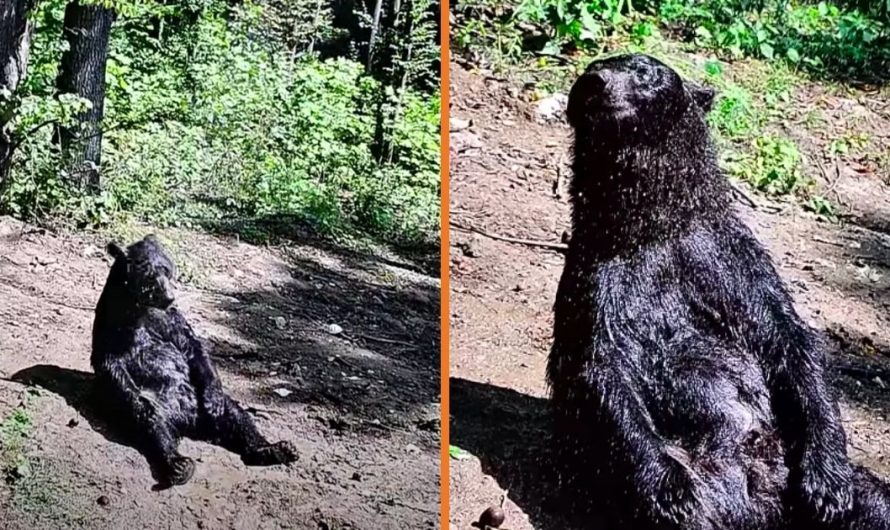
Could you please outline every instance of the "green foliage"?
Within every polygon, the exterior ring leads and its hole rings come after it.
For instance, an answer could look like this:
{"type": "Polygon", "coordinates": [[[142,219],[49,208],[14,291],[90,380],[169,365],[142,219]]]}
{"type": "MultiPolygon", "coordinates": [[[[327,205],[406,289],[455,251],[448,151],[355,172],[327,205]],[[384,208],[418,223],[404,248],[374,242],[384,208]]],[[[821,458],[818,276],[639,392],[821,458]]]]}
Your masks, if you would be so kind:
{"type": "Polygon", "coordinates": [[[824,220],[829,221],[835,221],[837,218],[837,213],[832,203],[822,195],[812,195],[804,205],[805,209],[814,213],[824,220]]]}
{"type": "MultiPolygon", "coordinates": [[[[568,42],[577,47],[596,47],[605,36],[616,29],[625,26],[628,20],[623,13],[626,7],[626,0],[596,0],[590,1],[564,0],[524,0],[517,9],[515,15],[517,20],[535,23],[546,23],[553,29],[554,45],[568,42]]],[[[634,28],[640,37],[647,29],[634,28]]]]}
{"type": "Polygon", "coordinates": [[[749,151],[727,153],[724,158],[724,168],[732,175],[751,184],[757,189],[772,195],[783,195],[792,193],[799,190],[808,184],[802,176],[800,154],[795,144],[790,139],[768,134],[753,140],[749,151]]]}
{"type": "Polygon", "coordinates": [[[7,482],[12,482],[28,475],[30,467],[26,452],[25,445],[33,427],[33,422],[28,408],[31,398],[30,390],[21,405],[12,410],[9,416],[0,421],[0,472],[7,482]]]}
{"type": "Polygon", "coordinates": [[[449,445],[449,454],[450,458],[457,460],[465,460],[471,458],[472,456],[469,452],[457,446],[449,445]]]}
{"type": "Polygon", "coordinates": [[[782,59],[824,75],[880,78],[884,76],[890,57],[890,30],[883,19],[873,18],[859,10],[846,8],[824,1],[816,3],[791,2],[787,0],[771,0],[759,2],[744,2],[733,0],[666,0],[660,4],[658,14],[665,23],[680,28],[698,46],[711,49],[733,58],[748,56],[770,60],[782,59]]]}
{"type": "Polygon", "coordinates": [[[870,138],[868,133],[862,132],[845,134],[832,140],[829,146],[829,151],[834,155],[846,155],[853,151],[861,150],[869,144],[870,138]]]}
{"type": "MultiPolygon", "coordinates": [[[[101,189],[91,194],[67,185],[50,127],[39,128],[18,148],[11,175],[0,194],[0,209],[21,217],[69,223],[77,227],[109,225],[134,220],[164,225],[211,225],[222,222],[286,216],[306,220],[321,230],[333,233],[363,232],[390,241],[413,244],[436,239],[439,226],[439,97],[435,90],[417,90],[413,83],[425,73],[412,58],[429,62],[428,48],[416,43],[415,55],[392,62],[400,77],[394,85],[368,74],[362,65],[346,57],[321,59],[307,50],[325,31],[307,40],[279,42],[282,25],[293,15],[295,27],[307,24],[306,13],[320,4],[273,3],[267,10],[249,2],[233,13],[225,1],[191,1],[166,4],[169,10],[125,10],[113,27],[107,70],[101,189]],[[386,144],[386,157],[380,157],[380,144],[386,144]],[[167,30],[147,31],[154,25],[167,30]],[[269,28],[270,18],[280,24],[269,28]]],[[[41,5],[30,72],[14,128],[23,132],[48,121],[64,123],[77,113],[82,101],[70,95],[53,95],[53,86],[62,49],[59,38],[64,2],[51,0],[41,5]]],[[[433,39],[425,22],[418,25],[414,39],[433,39]]],[[[319,10],[319,21],[329,15],[319,10]]]]}
{"type": "Polygon", "coordinates": [[[721,92],[708,118],[711,124],[723,138],[733,140],[747,137],[757,128],[757,117],[751,92],[737,85],[731,85],[721,92]]]}
{"type": "Polygon", "coordinates": [[[452,45],[499,67],[516,62],[523,54],[522,32],[517,26],[511,14],[505,12],[497,6],[491,9],[470,2],[457,4],[454,8],[456,15],[463,21],[460,25],[453,27],[451,37],[452,45]]]}
{"type": "MultiPolygon", "coordinates": [[[[699,48],[711,50],[728,59],[754,57],[769,60],[781,60],[824,76],[866,79],[884,79],[890,60],[890,29],[885,2],[879,2],[881,8],[860,6],[869,2],[830,3],[783,0],[664,0],[639,3],[643,9],[636,12],[628,0],[522,0],[514,11],[512,19],[516,25],[531,24],[544,28],[550,38],[541,46],[544,52],[555,53],[570,47],[601,53],[615,35],[623,36],[638,44],[659,34],[659,27],[699,48]]],[[[481,37],[486,31],[477,20],[474,24],[462,26],[458,31],[457,46],[465,46],[470,36],[481,37]]],[[[501,29],[497,35],[510,31],[501,29]]],[[[500,17],[502,22],[511,18],[500,17]]],[[[510,55],[518,55],[512,49],[510,55]]]]}

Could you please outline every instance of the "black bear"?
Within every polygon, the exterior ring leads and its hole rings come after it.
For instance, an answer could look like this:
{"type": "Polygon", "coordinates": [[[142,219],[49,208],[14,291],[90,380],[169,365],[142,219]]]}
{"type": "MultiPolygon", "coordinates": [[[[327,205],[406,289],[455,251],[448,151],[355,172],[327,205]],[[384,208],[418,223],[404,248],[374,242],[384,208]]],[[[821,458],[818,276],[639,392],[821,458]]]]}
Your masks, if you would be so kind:
{"type": "Polygon", "coordinates": [[[178,440],[185,436],[212,442],[239,454],[246,465],[268,465],[288,463],[297,459],[295,448],[287,442],[270,443],[259,433],[250,416],[226,394],[203,346],[182,314],[173,306],[174,298],[172,283],[175,273],[174,265],[154,236],[148,236],[123,250],[112,242],[107,249],[115,259],[95,311],[91,363],[97,377],[99,393],[112,405],[113,420],[129,431],[149,462],[161,487],[185,484],[191,477],[195,468],[194,461],[178,452],[178,440]]]}
{"type": "Polygon", "coordinates": [[[611,528],[709,530],[764,530],[783,528],[890,529],[890,492],[885,484],[848,462],[845,434],[824,377],[824,348],[818,336],[800,319],[767,253],[733,211],[727,182],[720,172],[705,118],[714,98],[713,90],[689,83],[662,62],[644,55],[626,55],[592,62],[571,90],[566,114],[574,131],[571,238],[555,304],[554,342],[547,366],[554,415],[555,443],[568,487],[600,499],[611,528]]]}

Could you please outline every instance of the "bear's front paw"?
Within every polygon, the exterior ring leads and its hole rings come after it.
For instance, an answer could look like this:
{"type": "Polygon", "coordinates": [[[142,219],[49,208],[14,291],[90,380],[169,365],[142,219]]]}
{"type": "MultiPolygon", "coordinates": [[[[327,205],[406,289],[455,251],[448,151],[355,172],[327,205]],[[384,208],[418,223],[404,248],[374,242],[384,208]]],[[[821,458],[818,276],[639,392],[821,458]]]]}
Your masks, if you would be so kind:
{"type": "Polygon", "coordinates": [[[174,456],[166,463],[163,475],[160,479],[160,486],[165,487],[182,485],[188,482],[192,477],[195,471],[196,467],[194,460],[188,457],[182,456],[174,456]]]}
{"type": "Polygon", "coordinates": [[[844,455],[830,456],[811,450],[805,452],[801,467],[799,489],[805,509],[818,519],[827,522],[839,520],[851,509],[853,504],[852,485],[853,470],[844,455]]]}
{"type": "Polygon", "coordinates": [[[253,449],[241,457],[245,464],[251,466],[265,466],[281,464],[288,464],[296,461],[299,457],[294,445],[287,441],[278,441],[280,442],[260,446],[253,449]]]}
{"type": "Polygon", "coordinates": [[[664,453],[657,463],[640,478],[643,484],[641,490],[651,504],[655,518],[668,527],[675,528],[688,528],[694,524],[696,528],[710,528],[711,515],[707,513],[706,505],[702,497],[698,478],[688,464],[688,456],[680,449],[673,448],[664,453]]]}

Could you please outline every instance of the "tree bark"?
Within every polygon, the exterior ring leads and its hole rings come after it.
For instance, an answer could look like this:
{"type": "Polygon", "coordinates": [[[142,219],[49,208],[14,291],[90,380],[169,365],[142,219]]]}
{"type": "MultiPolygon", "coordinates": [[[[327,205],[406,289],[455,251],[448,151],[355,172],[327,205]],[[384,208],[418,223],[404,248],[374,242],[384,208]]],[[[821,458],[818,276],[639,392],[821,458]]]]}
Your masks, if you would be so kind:
{"type": "Polygon", "coordinates": [[[376,0],[373,15],[371,31],[368,45],[368,49],[366,71],[371,73],[373,65],[373,60],[377,39],[380,29],[380,21],[383,4],[383,0],[376,0]]]}
{"type": "Polygon", "coordinates": [[[0,0],[0,188],[1,190],[8,175],[15,146],[15,139],[9,126],[15,114],[17,104],[13,98],[13,94],[25,76],[30,49],[30,44],[33,28],[26,15],[34,8],[37,0],[0,0]]]}
{"type": "Polygon", "coordinates": [[[104,114],[105,76],[110,30],[115,17],[115,12],[100,5],[84,5],[78,0],[74,0],[66,6],[64,21],[64,37],[70,47],[62,56],[56,85],[59,93],[74,93],[92,103],[89,109],[77,117],[80,128],[58,127],[57,136],[67,161],[68,170],[74,185],[98,187],[102,136],[101,124],[104,114]]]}

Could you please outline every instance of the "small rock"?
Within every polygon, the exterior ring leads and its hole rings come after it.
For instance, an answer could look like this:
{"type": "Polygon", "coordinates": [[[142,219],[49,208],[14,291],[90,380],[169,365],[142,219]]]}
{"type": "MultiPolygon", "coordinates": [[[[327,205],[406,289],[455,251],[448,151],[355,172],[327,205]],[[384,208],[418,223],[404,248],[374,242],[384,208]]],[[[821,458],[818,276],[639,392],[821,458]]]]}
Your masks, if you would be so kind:
{"type": "Polygon", "coordinates": [[[286,325],[286,319],[283,317],[278,316],[274,319],[276,327],[280,329],[284,329],[286,325]]]}
{"type": "Polygon", "coordinates": [[[409,453],[413,454],[420,453],[421,451],[419,447],[413,444],[407,444],[405,450],[409,453]]]}
{"type": "Polygon", "coordinates": [[[38,256],[37,255],[36,260],[40,265],[45,266],[56,263],[58,260],[55,258],[48,257],[42,256],[38,256]]]}
{"type": "Polygon", "coordinates": [[[479,526],[482,528],[499,528],[505,520],[505,514],[503,509],[497,506],[491,506],[483,512],[479,519],[479,526]]]}
{"type": "Polygon", "coordinates": [[[568,98],[565,94],[556,94],[542,99],[537,104],[536,111],[539,118],[546,122],[562,121],[564,119],[568,98]]]}
{"type": "Polygon", "coordinates": [[[873,380],[875,383],[879,385],[882,389],[886,388],[886,384],[883,381],[879,376],[876,376],[873,380]]]}
{"type": "Polygon", "coordinates": [[[333,335],[337,335],[343,332],[343,328],[340,326],[336,324],[330,324],[327,329],[328,333],[332,334],[333,335]]]}
{"type": "Polygon", "coordinates": [[[459,245],[462,252],[464,256],[472,258],[476,258],[480,257],[479,243],[475,239],[471,239],[459,245]]]}
{"type": "Polygon", "coordinates": [[[269,376],[273,377],[278,375],[278,372],[276,371],[270,371],[269,374],[269,376]]]}
{"type": "Polygon", "coordinates": [[[110,501],[107,496],[103,495],[97,499],[97,503],[101,506],[107,506],[110,502],[110,501]]]}
{"type": "Polygon", "coordinates": [[[472,124],[472,120],[468,120],[455,117],[452,117],[449,122],[450,132],[457,132],[469,128],[472,124]]]}
{"type": "Polygon", "coordinates": [[[278,388],[273,390],[274,393],[283,398],[289,396],[293,392],[285,388],[278,388]]]}
{"type": "Polygon", "coordinates": [[[455,152],[459,153],[482,148],[484,145],[478,135],[468,131],[452,134],[450,138],[450,149],[455,152]]]}

